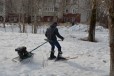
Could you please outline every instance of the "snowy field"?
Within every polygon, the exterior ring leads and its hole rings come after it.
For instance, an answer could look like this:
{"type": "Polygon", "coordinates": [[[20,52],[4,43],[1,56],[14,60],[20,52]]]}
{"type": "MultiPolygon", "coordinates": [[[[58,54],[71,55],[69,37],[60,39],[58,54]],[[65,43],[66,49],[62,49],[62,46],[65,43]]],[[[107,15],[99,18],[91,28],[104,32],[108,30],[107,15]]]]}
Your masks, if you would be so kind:
{"type": "MultiPolygon", "coordinates": [[[[60,41],[61,47],[62,45],[63,56],[66,57],[77,57],[74,59],[70,59],[67,61],[60,61],[58,62],[47,60],[48,56],[49,58],[50,50],[50,46],[48,43],[42,46],[33,52],[35,53],[34,57],[24,61],[20,63],[21,62],[12,62],[12,58],[18,56],[16,52],[15,53],[15,48],[19,47],[20,46],[26,46],[28,51],[30,51],[39,45],[45,42],[44,40],[45,38],[44,32],[45,32],[46,27],[43,27],[39,28],[38,33],[39,34],[23,33],[24,34],[17,33],[19,29],[15,27],[15,29],[11,27],[7,26],[7,28],[5,29],[1,27],[0,30],[0,72],[0,76],[109,76],[109,71],[110,67],[109,63],[110,58],[109,53],[110,55],[109,48],[109,41],[108,30],[107,30],[102,27],[97,26],[96,31],[96,39],[98,42],[93,43],[91,42],[79,40],[82,38],[86,38],[88,35],[88,31],[87,33],[88,26],[80,24],[79,25],[75,25],[71,27],[67,27],[61,26],[58,27],[61,34],[61,35],[65,37],[65,39],[64,41],[60,41]]],[[[54,55],[57,55],[57,47],[56,50],[56,54],[54,55]]]]}

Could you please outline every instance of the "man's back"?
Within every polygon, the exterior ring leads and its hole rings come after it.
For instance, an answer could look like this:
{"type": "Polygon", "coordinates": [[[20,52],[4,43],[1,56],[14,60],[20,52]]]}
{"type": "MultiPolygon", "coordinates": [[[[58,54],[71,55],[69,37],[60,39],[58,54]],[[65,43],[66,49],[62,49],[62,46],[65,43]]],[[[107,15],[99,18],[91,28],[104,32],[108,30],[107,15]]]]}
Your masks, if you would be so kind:
{"type": "Polygon", "coordinates": [[[62,39],[62,40],[65,39],[59,34],[58,29],[56,27],[57,26],[57,23],[52,24],[46,31],[45,35],[50,41],[57,41],[57,37],[59,38],[62,39]],[[56,36],[58,36],[56,37],[56,36]]]}
{"type": "Polygon", "coordinates": [[[49,27],[46,32],[46,34],[45,34],[48,39],[51,40],[56,40],[56,37],[55,32],[56,28],[53,28],[49,27]]]}

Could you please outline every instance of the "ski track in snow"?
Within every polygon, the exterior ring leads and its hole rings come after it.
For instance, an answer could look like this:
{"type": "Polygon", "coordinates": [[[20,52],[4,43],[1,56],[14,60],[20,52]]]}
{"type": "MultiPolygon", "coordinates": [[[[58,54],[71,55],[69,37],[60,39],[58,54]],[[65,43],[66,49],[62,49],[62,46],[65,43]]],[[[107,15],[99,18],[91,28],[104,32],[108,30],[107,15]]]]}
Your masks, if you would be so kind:
{"type": "MultiPolygon", "coordinates": [[[[58,27],[60,32],[65,38],[65,40],[64,41],[60,41],[61,47],[62,45],[63,56],[68,57],[72,57],[79,56],[75,59],[71,59],[67,61],[62,61],[58,62],[47,60],[47,59],[49,56],[50,51],[50,47],[49,43],[46,44],[42,46],[33,52],[35,53],[34,57],[29,59],[22,62],[18,62],[16,63],[11,61],[11,59],[17,56],[17,54],[14,49],[20,46],[26,46],[28,51],[29,51],[33,49],[39,45],[45,42],[44,40],[45,38],[44,32],[42,34],[40,29],[39,34],[34,34],[26,33],[28,34],[22,33],[6,32],[2,32],[1,30],[0,35],[0,76],[108,76],[109,74],[109,58],[110,56],[109,52],[108,35],[108,31],[101,27],[97,28],[96,34],[96,38],[98,42],[94,43],[80,40],[82,38],[86,38],[88,35],[87,31],[87,27],[84,25],[80,24],[79,26],[65,27],[58,27]]],[[[57,55],[57,48],[55,48],[55,55],[57,55]]],[[[42,27],[44,29],[42,29],[43,31],[46,29],[42,27]]]]}

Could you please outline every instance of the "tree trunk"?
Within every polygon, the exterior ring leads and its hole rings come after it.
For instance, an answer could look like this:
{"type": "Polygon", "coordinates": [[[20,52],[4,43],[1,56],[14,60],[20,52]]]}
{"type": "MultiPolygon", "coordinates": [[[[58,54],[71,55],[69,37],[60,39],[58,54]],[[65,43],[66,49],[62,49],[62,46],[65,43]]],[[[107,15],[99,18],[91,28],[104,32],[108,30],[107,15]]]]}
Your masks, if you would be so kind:
{"type": "Polygon", "coordinates": [[[96,41],[95,40],[95,32],[96,20],[96,0],[94,0],[94,4],[93,2],[94,5],[93,5],[91,18],[89,30],[88,40],[92,42],[96,41]]]}
{"type": "Polygon", "coordinates": [[[111,19],[108,19],[109,24],[109,28],[110,40],[110,76],[114,76],[114,0],[111,0],[110,9],[109,7],[109,12],[110,16],[109,14],[110,18],[111,19]]]}
{"type": "Polygon", "coordinates": [[[114,15],[112,19],[112,16],[111,18],[110,22],[111,20],[111,25],[109,25],[109,29],[110,33],[109,31],[110,35],[110,44],[109,42],[110,46],[110,76],[114,76],[114,15]]]}
{"type": "Polygon", "coordinates": [[[6,18],[4,16],[3,21],[3,27],[5,28],[6,27],[5,24],[6,18]]]}
{"type": "MultiPolygon", "coordinates": [[[[111,52],[110,57],[111,57],[110,62],[110,76],[114,76],[114,48],[112,47],[110,47],[110,54],[111,52]]],[[[114,46],[113,44],[112,46],[114,46]]],[[[114,45],[114,42],[113,43],[114,45]]]]}
{"type": "Polygon", "coordinates": [[[22,19],[23,21],[22,22],[23,28],[22,32],[25,33],[26,32],[25,29],[25,17],[23,13],[22,19]]]}
{"type": "Polygon", "coordinates": [[[4,0],[4,5],[3,12],[4,10],[3,22],[3,26],[5,29],[6,32],[6,25],[5,27],[6,17],[6,0],[4,0]]]}
{"type": "Polygon", "coordinates": [[[33,28],[35,29],[33,31],[35,32],[32,32],[36,34],[37,32],[37,16],[35,14],[34,21],[33,27],[34,26],[33,28]]]}
{"type": "Polygon", "coordinates": [[[21,22],[20,18],[21,20],[21,15],[19,13],[18,22],[20,31],[18,32],[22,33],[21,26],[21,22]]]}

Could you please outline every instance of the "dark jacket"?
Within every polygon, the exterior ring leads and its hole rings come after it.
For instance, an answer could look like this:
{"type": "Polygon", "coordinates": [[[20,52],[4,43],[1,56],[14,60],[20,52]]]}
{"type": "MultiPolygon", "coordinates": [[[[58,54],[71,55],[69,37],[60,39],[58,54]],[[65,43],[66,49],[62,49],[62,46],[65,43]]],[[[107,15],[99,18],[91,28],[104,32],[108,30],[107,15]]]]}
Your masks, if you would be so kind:
{"type": "Polygon", "coordinates": [[[48,40],[53,41],[57,41],[57,37],[63,40],[64,38],[59,34],[58,29],[57,27],[56,29],[57,24],[54,24],[52,25],[48,28],[47,29],[45,35],[46,36],[48,40]]]}

